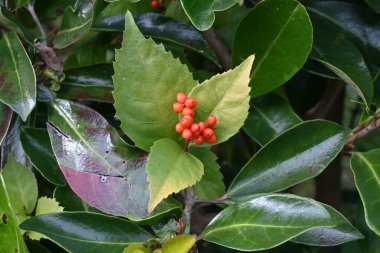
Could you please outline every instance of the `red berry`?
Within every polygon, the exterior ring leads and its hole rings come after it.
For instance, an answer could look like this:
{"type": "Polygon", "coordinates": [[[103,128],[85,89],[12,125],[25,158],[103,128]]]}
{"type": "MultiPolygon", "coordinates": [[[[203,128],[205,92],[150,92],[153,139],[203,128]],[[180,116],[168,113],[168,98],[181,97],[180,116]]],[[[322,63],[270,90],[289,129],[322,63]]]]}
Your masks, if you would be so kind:
{"type": "Polygon", "coordinates": [[[201,135],[199,131],[194,133],[193,132],[193,137],[194,139],[200,137],[201,135]]]}
{"type": "Polygon", "coordinates": [[[199,130],[202,134],[203,132],[206,128],[206,126],[203,122],[199,122],[198,124],[199,126],[199,130]]]}
{"type": "Polygon", "coordinates": [[[182,133],[184,130],[185,128],[181,125],[183,124],[177,123],[175,128],[178,133],[182,133]]]}
{"type": "Polygon", "coordinates": [[[178,92],[176,99],[177,97],[177,102],[183,104],[185,103],[187,97],[185,93],[181,92],[179,94],[178,92]]]}
{"type": "Polygon", "coordinates": [[[211,144],[212,143],[216,142],[216,140],[217,140],[215,135],[213,135],[210,137],[205,139],[206,142],[211,144]]]}
{"type": "Polygon", "coordinates": [[[207,123],[212,126],[216,125],[217,120],[215,116],[209,116],[207,119],[207,123]]]}
{"type": "Polygon", "coordinates": [[[157,0],[153,0],[152,2],[151,0],[151,7],[155,9],[155,8],[159,7],[159,2],[157,0]]]}
{"type": "Polygon", "coordinates": [[[193,117],[194,115],[194,110],[189,108],[185,107],[182,112],[183,115],[187,115],[193,117]]]}
{"type": "Polygon", "coordinates": [[[187,140],[190,140],[192,137],[192,132],[188,129],[184,129],[183,134],[182,132],[182,137],[187,140]]]}
{"type": "Polygon", "coordinates": [[[185,106],[191,109],[195,108],[197,104],[197,100],[193,98],[187,98],[185,101],[185,106]]]}
{"type": "Polygon", "coordinates": [[[198,145],[202,145],[204,141],[204,138],[201,136],[194,138],[194,143],[198,145]]]}
{"type": "Polygon", "coordinates": [[[180,103],[174,103],[173,106],[173,111],[177,113],[181,113],[183,111],[184,107],[184,105],[180,103]]]}
{"type": "Polygon", "coordinates": [[[181,125],[185,128],[190,128],[190,127],[193,122],[193,118],[189,116],[186,116],[182,117],[180,121],[181,125]]]}
{"type": "Polygon", "coordinates": [[[203,136],[207,139],[214,135],[214,131],[212,129],[208,128],[206,128],[203,132],[203,136]]]}
{"type": "Polygon", "coordinates": [[[191,125],[191,128],[190,128],[193,133],[200,131],[199,130],[199,125],[196,123],[195,123],[191,125]]]}

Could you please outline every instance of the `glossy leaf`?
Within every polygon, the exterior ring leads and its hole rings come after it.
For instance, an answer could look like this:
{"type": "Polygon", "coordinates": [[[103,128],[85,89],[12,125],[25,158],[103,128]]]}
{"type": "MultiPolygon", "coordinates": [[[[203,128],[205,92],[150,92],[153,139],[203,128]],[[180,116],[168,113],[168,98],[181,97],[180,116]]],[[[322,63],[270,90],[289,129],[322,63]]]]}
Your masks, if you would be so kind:
{"type": "Polygon", "coordinates": [[[380,193],[380,149],[376,149],[367,152],[361,153],[353,153],[351,160],[351,168],[354,174],[355,182],[357,188],[364,206],[365,214],[365,218],[368,225],[377,235],[380,235],[380,222],[379,218],[380,208],[380,204],[378,196],[380,193]]]}
{"type": "Polygon", "coordinates": [[[102,253],[106,252],[113,253],[120,253],[129,243],[141,243],[153,237],[150,234],[136,225],[124,219],[92,213],[82,212],[64,212],[60,213],[47,214],[33,217],[23,222],[20,227],[25,230],[38,232],[44,235],[51,240],[57,243],[70,252],[75,253],[102,253]]]}
{"type": "Polygon", "coordinates": [[[198,30],[204,31],[210,28],[214,22],[215,18],[214,11],[221,11],[229,8],[236,4],[239,0],[218,0],[220,1],[214,0],[181,0],[182,7],[192,23],[198,30]]]}
{"type": "Polygon", "coordinates": [[[113,85],[111,76],[113,75],[113,69],[111,64],[97,64],[91,66],[73,69],[69,70],[65,72],[65,77],[64,81],[60,85],[60,89],[58,92],[58,97],[68,99],[78,99],[93,100],[102,102],[113,103],[113,98],[111,92],[113,89],[113,85]]]}
{"type": "Polygon", "coordinates": [[[94,12],[94,8],[95,0],[77,0],[73,7],[68,7],[65,11],[61,26],[53,41],[54,47],[60,49],[64,48],[70,45],[84,37],[90,29],[92,24],[94,12]]]}
{"type": "Polygon", "coordinates": [[[304,122],[288,130],[264,146],[242,169],[232,182],[227,194],[232,199],[246,199],[261,193],[268,193],[282,190],[320,174],[326,167],[341,151],[349,131],[344,127],[332,122],[320,120],[304,122]]]}
{"type": "Polygon", "coordinates": [[[293,195],[281,194],[274,194],[272,195],[264,196],[245,202],[232,205],[225,209],[215,217],[203,232],[202,239],[227,247],[239,250],[250,251],[262,250],[275,247],[303,233],[315,228],[322,227],[332,227],[337,224],[331,217],[328,211],[319,203],[310,199],[300,197],[293,195]]]}
{"type": "Polygon", "coordinates": [[[0,62],[0,101],[6,104],[19,114],[25,122],[29,114],[33,109],[36,103],[36,78],[32,64],[20,40],[14,32],[6,32],[2,31],[0,39],[0,55],[2,55],[0,62]]]}
{"type": "Polygon", "coordinates": [[[26,246],[25,246],[22,235],[18,227],[18,222],[15,214],[15,210],[13,210],[11,202],[3,176],[3,172],[0,172],[0,217],[0,252],[14,252],[23,253],[27,252],[26,246]]]}
{"type": "Polygon", "coordinates": [[[197,123],[199,121],[206,122],[208,116],[213,115],[217,118],[217,128],[215,129],[215,133],[217,140],[213,145],[223,142],[227,140],[238,132],[243,125],[248,115],[249,103],[250,98],[249,96],[250,88],[248,85],[250,80],[249,76],[252,66],[254,60],[254,56],[250,56],[242,63],[234,69],[214,76],[210,79],[195,87],[188,96],[191,97],[196,98],[198,103],[195,109],[195,115],[194,119],[197,123]]]}
{"type": "Polygon", "coordinates": [[[194,189],[198,199],[204,200],[208,200],[217,198],[222,196],[225,192],[225,186],[223,180],[223,176],[219,169],[220,167],[216,160],[217,160],[217,156],[208,148],[203,148],[191,147],[189,151],[192,154],[202,162],[204,166],[204,174],[201,180],[196,184],[195,183],[194,189]]]}
{"type": "Polygon", "coordinates": [[[294,0],[266,0],[259,3],[255,6],[241,22],[236,33],[232,48],[232,60],[234,65],[238,64],[248,56],[254,53],[257,57],[251,74],[252,79],[251,84],[252,90],[251,95],[256,97],[268,92],[288,81],[304,64],[310,52],[312,45],[312,26],[308,15],[303,5],[294,0]]]}
{"type": "Polygon", "coordinates": [[[174,59],[171,53],[166,51],[162,45],[156,45],[152,39],[145,39],[135,24],[131,14],[127,12],[122,48],[116,51],[116,60],[114,64],[115,75],[113,77],[114,85],[115,89],[113,93],[115,103],[116,117],[120,119],[122,130],[135,142],[136,146],[148,151],[155,141],[164,138],[168,138],[176,140],[180,137],[174,128],[178,120],[178,115],[172,111],[172,105],[175,101],[177,93],[182,92],[188,93],[197,83],[193,78],[185,65],[182,65],[178,59],[174,59]]]}
{"type": "Polygon", "coordinates": [[[12,110],[6,105],[2,103],[0,103],[0,145],[1,145],[10,125],[12,117],[12,110]]]}
{"type": "Polygon", "coordinates": [[[54,191],[53,196],[60,204],[64,209],[66,211],[77,211],[96,212],[101,212],[96,209],[90,206],[85,202],[71,190],[71,188],[67,186],[63,187],[56,187],[54,191]]]}
{"type": "MultiPolygon", "coordinates": [[[[169,43],[189,49],[207,58],[218,65],[218,62],[214,53],[210,48],[200,32],[195,29],[191,26],[183,22],[155,13],[141,13],[133,16],[137,26],[143,35],[150,37],[156,40],[169,43]]],[[[98,31],[121,32],[125,31],[125,15],[117,15],[115,16],[107,17],[97,22],[92,26],[92,30],[98,31]]]]}
{"type": "Polygon", "coordinates": [[[34,43],[33,42],[33,37],[30,33],[20,22],[20,21],[15,18],[8,11],[4,6],[0,6],[0,25],[12,31],[15,31],[16,33],[30,44],[34,43]]]}
{"type": "Polygon", "coordinates": [[[320,62],[353,88],[356,92],[363,100],[368,108],[373,96],[373,84],[371,76],[363,57],[356,47],[338,30],[332,28],[330,22],[325,20],[314,14],[311,15],[316,25],[314,31],[314,40],[313,51],[311,55],[312,58],[320,62]]]}
{"type": "Polygon", "coordinates": [[[380,1],[378,0],[365,0],[365,1],[375,12],[380,13],[380,1]]]}
{"type": "Polygon", "coordinates": [[[293,242],[317,246],[334,246],[342,244],[347,242],[364,238],[362,234],[354,227],[350,223],[344,216],[333,208],[327,205],[322,204],[325,209],[330,213],[331,217],[337,224],[335,227],[331,227],[315,228],[308,231],[292,239],[293,242]]]}
{"type": "Polygon", "coordinates": [[[192,247],[193,247],[196,242],[196,238],[192,235],[180,235],[166,241],[163,246],[162,249],[162,253],[188,253],[192,247]]]}
{"type": "Polygon", "coordinates": [[[132,244],[128,246],[123,252],[124,253],[150,253],[152,252],[148,249],[142,244],[132,244]]]}
{"type": "Polygon", "coordinates": [[[150,155],[148,159],[147,169],[149,185],[150,195],[148,210],[151,211],[165,198],[167,198],[170,194],[179,192],[181,190],[193,185],[201,179],[204,172],[204,168],[202,162],[200,161],[190,153],[184,151],[175,141],[168,139],[163,139],[154,143],[151,149],[150,155]]]}
{"type": "Polygon", "coordinates": [[[33,164],[40,173],[50,182],[56,185],[60,185],[62,186],[66,184],[66,182],[55,157],[52,149],[48,133],[46,129],[28,128],[22,128],[20,135],[20,139],[24,150],[27,155],[33,164]]]}
{"type": "Polygon", "coordinates": [[[255,99],[251,103],[251,109],[247,119],[243,128],[245,132],[259,144],[262,146],[282,133],[292,127],[302,122],[300,118],[292,109],[287,101],[280,96],[272,93],[255,99]]]}

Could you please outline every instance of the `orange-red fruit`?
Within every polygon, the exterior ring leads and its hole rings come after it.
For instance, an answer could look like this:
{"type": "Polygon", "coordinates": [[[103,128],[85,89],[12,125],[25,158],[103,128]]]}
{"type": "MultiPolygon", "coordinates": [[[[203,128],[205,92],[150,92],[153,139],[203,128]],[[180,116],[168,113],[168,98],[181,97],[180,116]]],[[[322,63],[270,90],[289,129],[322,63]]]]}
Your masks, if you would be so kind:
{"type": "Polygon", "coordinates": [[[183,111],[184,107],[184,105],[180,103],[174,103],[173,106],[173,111],[177,113],[181,113],[183,111]]]}
{"type": "Polygon", "coordinates": [[[197,132],[195,132],[193,133],[193,137],[194,139],[200,137],[201,135],[199,131],[197,132]]]}
{"type": "Polygon", "coordinates": [[[203,136],[207,139],[214,135],[214,131],[212,129],[208,128],[206,128],[203,132],[203,136]]]}
{"type": "Polygon", "coordinates": [[[159,2],[157,0],[153,0],[152,2],[151,0],[151,7],[155,9],[155,8],[159,7],[159,2]]]}
{"type": "Polygon", "coordinates": [[[185,116],[183,117],[182,117],[180,121],[181,125],[185,128],[190,128],[193,122],[193,118],[190,116],[185,116]]]}
{"type": "Polygon", "coordinates": [[[212,126],[216,125],[217,120],[215,116],[209,116],[207,119],[207,123],[212,126]]]}
{"type": "Polygon", "coordinates": [[[194,110],[186,107],[184,108],[183,109],[182,114],[185,115],[187,115],[193,117],[194,115],[194,110]]]}
{"type": "Polygon", "coordinates": [[[198,124],[199,126],[199,130],[202,134],[203,132],[206,128],[206,126],[203,122],[199,122],[198,124]]]}
{"type": "Polygon", "coordinates": [[[175,128],[178,133],[182,133],[184,130],[185,128],[181,125],[183,124],[177,123],[175,128]]]}
{"type": "Polygon", "coordinates": [[[192,132],[188,129],[184,129],[183,134],[182,132],[182,137],[187,140],[190,140],[192,137],[192,132]]]}
{"type": "Polygon", "coordinates": [[[191,125],[191,131],[194,133],[199,131],[199,125],[196,123],[195,123],[191,125]]]}
{"type": "Polygon", "coordinates": [[[194,138],[194,143],[198,145],[202,145],[204,141],[204,138],[201,136],[197,136],[199,137],[194,138]]]}
{"type": "Polygon", "coordinates": [[[176,98],[178,103],[184,104],[186,100],[187,97],[185,93],[181,92],[179,93],[178,93],[176,98]]]}
{"type": "Polygon", "coordinates": [[[195,108],[197,104],[197,100],[193,98],[187,98],[185,101],[185,106],[191,109],[195,108]]]}
{"type": "Polygon", "coordinates": [[[205,139],[206,142],[212,144],[210,143],[215,143],[216,141],[216,137],[217,136],[213,135],[210,137],[205,139]]]}

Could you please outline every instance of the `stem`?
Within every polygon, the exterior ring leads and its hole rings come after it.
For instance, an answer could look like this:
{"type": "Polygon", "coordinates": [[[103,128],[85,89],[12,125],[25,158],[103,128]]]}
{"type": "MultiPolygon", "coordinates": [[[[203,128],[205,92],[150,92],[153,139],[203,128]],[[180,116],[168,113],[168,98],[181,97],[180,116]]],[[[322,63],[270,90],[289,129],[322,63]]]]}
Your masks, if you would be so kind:
{"type": "Polygon", "coordinates": [[[190,187],[184,190],[185,206],[184,211],[187,217],[189,222],[189,227],[191,223],[191,217],[193,209],[194,203],[194,197],[195,193],[194,192],[194,188],[192,187],[190,187]]]}
{"type": "Polygon", "coordinates": [[[31,15],[38,28],[40,32],[42,37],[45,39],[46,39],[46,34],[38,17],[36,14],[36,13],[33,6],[30,4],[28,4],[27,9],[31,15]]]}
{"type": "Polygon", "coordinates": [[[225,45],[224,43],[212,27],[209,29],[203,32],[203,36],[214,51],[220,62],[224,70],[228,70],[232,68],[231,61],[231,55],[228,49],[225,45]]]}
{"type": "Polygon", "coordinates": [[[380,128],[380,120],[379,116],[376,116],[372,118],[372,120],[365,124],[361,124],[353,129],[350,134],[345,143],[345,146],[349,148],[347,149],[353,149],[356,141],[364,137],[378,128],[380,128]]]}

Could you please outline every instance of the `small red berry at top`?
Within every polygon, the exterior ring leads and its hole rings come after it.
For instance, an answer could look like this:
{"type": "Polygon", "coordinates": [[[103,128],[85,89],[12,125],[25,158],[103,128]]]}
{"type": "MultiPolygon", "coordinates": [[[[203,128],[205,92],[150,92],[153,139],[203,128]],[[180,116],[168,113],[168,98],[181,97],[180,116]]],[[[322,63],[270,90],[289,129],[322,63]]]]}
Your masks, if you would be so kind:
{"type": "Polygon", "coordinates": [[[180,103],[175,103],[174,102],[173,107],[174,112],[179,113],[181,113],[183,111],[184,107],[184,105],[180,103]]]}
{"type": "Polygon", "coordinates": [[[185,103],[187,97],[185,93],[181,92],[179,94],[178,92],[176,99],[177,97],[177,102],[183,104],[185,103]]]}
{"type": "Polygon", "coordinates": [[[216,124],[217,120],[215,116],[209,116],[207,119],[207,123],[211,126],[217,125],[216,124]]]}
{"type": "Polygon", "coordinates": [[[185,106],[191,109],[195,108],[197,104],[197,100],[193,98],[187,98],[185,101],[185,106]]]}
{"type": "Polygon", "coordinates": [[[155,9],[159,7],[159,2],[157,0],[153,0],[152,2],[151,0],[151,6],[154,10],[155,9]]]}

